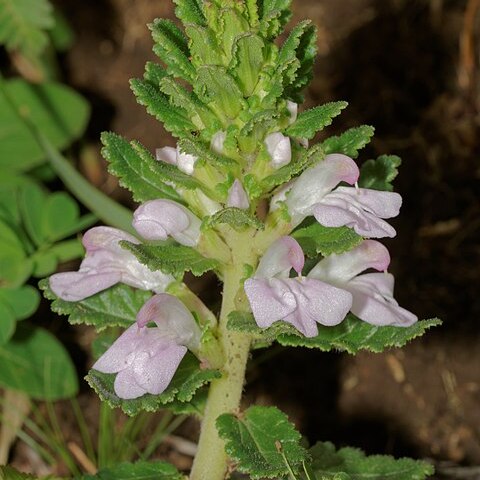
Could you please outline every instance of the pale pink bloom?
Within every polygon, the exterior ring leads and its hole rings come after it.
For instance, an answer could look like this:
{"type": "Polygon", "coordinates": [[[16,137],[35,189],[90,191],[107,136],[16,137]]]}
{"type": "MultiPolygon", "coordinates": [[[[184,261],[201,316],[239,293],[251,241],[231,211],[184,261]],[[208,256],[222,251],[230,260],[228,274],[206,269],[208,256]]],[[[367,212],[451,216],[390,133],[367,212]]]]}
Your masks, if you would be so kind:
{"type": "Polygon", "coordinates": [[[291,151],[291,147],[290,138],[286,136],[279,132],[275,132],[268,135],[265,139],[265,143],[269,154],[271,158],[271,163],[273,168],[277,169],[281,167],[290,163],[292,156],[291,151]]]}
{"type": "Polygon", "coordinates": [[[287,109],[289,111],[290,115],[289,123],[292,124],[296,121],[298,114],[298,104],[289,100],[286,101],[287,109]]]}
{"type": "Polygon", "coordinates": [[[50,288],[60,298],[67,301],[80,301],[118,283],[124,283],[136,288],[161,292],[175,279],[170,275],[166,275],[160,271],[153,271],[141,264],[133,254],[120,246],[120,241],[124,240],[136,244],[140,243],[138,239],[131,235],[118,229],[110,227],[94,227],[85,233],[82,240],[86,253],[78,271],[53,274],[49,280],[50,288]]]}
{"type": "Polygon", "coordinates": [[[375,325],[410,326],[418,320],[417,316],[398,305],[393,297],[394,279],[393,275],[385,272],[390,262],[390,256],[388,250],[379,242],[372,240],[366,240],[357,247],[345,253],[331,255],[321,260],[309,273],[308,277],[326,282],[348,291],[353,295],[353,301],[351,309],[352,313],[365,322],[375,325]],[[360,273],[371,268],[383,273],[360,273]]]}
{"type": "Polygon", "coordinates": [[[242,209],[248,209],[250,205],[248,197],[245,191],[241,182],[237,178],[228,191],[227,204],[228,207],[234,207],[242,209]]]}
{"type": "Polygon", "coordinates": [[[156,158],[157,160],[177,166],[177,168],[188,175],[192,175],[194,171],[194,166],[198,158],[195,156],[181,151],[178,144],[176,148],[168,146],[156,149],[156,158]]]}
{"type": "Polygon", "coordinates": [[[117,374],[114,384],[115,393],[122,399],[133,399],[148,393],[154,395],[159,395],[168,387],[181,361],[189,349],[196,351],[200,344],[201,332],[192,315],[183,304],[176,297],[163,293],[153,297],[142,307],[137,316],[137,322],[127,329],[97,361],[92,368],[103,373],[117,374]],[[149,322],[155,322],[155,327],[146,327],[149,322]]]}
{"type": "Polygon", "coordinates": [[[295,180],[287,190],[283,189],[271,199],[273,208],[280,201],[285,201],[294,226],[298,225],[308,216],[313,215],[320,224],[329,227],[347,226],[353,228],[358,234],[367,238],[393,237],[397,233],[384,219],[392,218],[398,215],[402,200],[400,195],[396,193],[361,188],[337,186],[341,181],[352,185],[356,183],[359,177],[359,170],[355,162],[350,158],[342,154],[330,154],[316,166],[307,170],[295,180]]]}
{"type": "Polygon", "coordinates": [[[244,288],[257,324],[262,328],[270,327],[275,321],[284,321],[292,325],[307,337],[315,337],[318,333],[317,323],[330,326],[336,325],[344,319],[352,304],[352,295],[344,290],[315,279],[302,277],[301,273],[304,263],[304,254],[298,242],[291,237],[285,236],[273,243],[262,258],[253,277],[245,281],[244,288]],[[296,278],[288,278],[292,268],[300,275],[296,278]]]}
{"type": "Polygon", "coordinates": [[[144,238],[148,240],[165,240],[170,236],[174,238],[178,243],[188,246],[193,246],[197,245],[199,238],[201,221],[190,210],[174,201],[163,199],[147,201],[135,210],[132,224],[136,231],[144,238]]]}
{"type": "Polygon", "coordinates": [[[217,131],[212,137],[210,145],[211,150],[220,155],[223,154],[224,147],[224,143],[226,139],[226,132],[222,131],[217,131]]]}

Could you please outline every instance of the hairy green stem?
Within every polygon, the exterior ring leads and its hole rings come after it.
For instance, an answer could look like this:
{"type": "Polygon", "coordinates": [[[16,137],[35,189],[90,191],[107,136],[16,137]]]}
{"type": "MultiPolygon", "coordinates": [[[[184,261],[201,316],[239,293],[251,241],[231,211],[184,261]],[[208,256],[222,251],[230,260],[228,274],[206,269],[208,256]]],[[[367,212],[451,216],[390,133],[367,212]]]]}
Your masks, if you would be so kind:
{"type": "Polygon", "coordinates": [[[249,335],[232,331],[227,329],[228,314],[236,309],[236,298],[240,288],[245,264],[252,263],[256,260],[251,248],[251,238],[247,235],[238,235],[232,246],[234,260],[225,269],[223,273],[223,298],[219,324],[219,340],[224,351],[225,359],[222,378],[215,380],[211,383],[201,430],[197,453],[193,465],[190,477],[191,480],[224,480],[227,467],[227,456],[224,449],[224,442],[219,437],[215,423],[218,417],[223,414],[236,412],[240,405],[245,376],[245,371],[250,349],[251,339],[249,335]]]}

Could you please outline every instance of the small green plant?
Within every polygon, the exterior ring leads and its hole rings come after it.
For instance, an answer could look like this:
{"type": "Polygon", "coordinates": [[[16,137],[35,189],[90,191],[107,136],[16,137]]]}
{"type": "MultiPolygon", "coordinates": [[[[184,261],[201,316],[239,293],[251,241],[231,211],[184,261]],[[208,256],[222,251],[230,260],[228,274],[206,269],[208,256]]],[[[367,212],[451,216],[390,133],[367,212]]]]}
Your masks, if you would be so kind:
{"type": "MultiPolygon", "coordinates": [[[[277,41],[291,15],[289,0],[231,0],[223,1],[175,0],[183,30],[170,20],[158,19],[150,26],[161,63],[147,63],[144,78],[132,80],[131,86],[139,102],[177,138],[177,146],[159,148],[154,156],[137,141],[128,141],[113,133],[102,134],[103,152],[110,170],[141,204],[134,212],[132,224],[123,229],[96,226],[82,237],[86,255],[78,271],[55,274],[40,284],[55,311],[69,316],[70,323],[94,325],[98,331],[113,327],[126,329],[95,362],[86,379],[105,403],[132,415],[164,409],[200,417],[202,428],[190,480],[222,480],[237,471],[253,479],[274,478],[305,480],[367,478],[422,479],[432,474],[432,466],[420,461],[379,456],[368,457],[354,448],[337,449],[328,442],[306,447],[299,432],[277,408],[255,406],[239,411],[247,363],[252,348],[266,348],[275,342],[287,346],[356,352],[363,350],[379,352],[389,347],[400,347],[440,322],[436,319],[419,321],[414,314],[399,306],[393,296],[393,276],[386,272],[390,262],[389,252],[377,239],[397,234],[387,220],[398,215],[402,199],[392,188],[400,158],[387,155],[365,162],[360,170],[354,160],[373,135],[373,127],[361,126],[311,145],[311,141],[348,105],[337,101],[298,113],[303,90],[311,80],[316,49],[316,28],[309,20],[297,24],[280,47],[277,41]],[[222,307],[217,317],[183,282],[186,271],[198,276],[212,270],[223,283],[222,307]]],[[[115,467],[84,478],[184,478],[172,465],[139,463],[115,467]]],[[[47,152],[52,141],[37,131],[37,139],[47,152]]],[[[51,154],[53,163],[62,164],[58,156],[51,154]]]]}

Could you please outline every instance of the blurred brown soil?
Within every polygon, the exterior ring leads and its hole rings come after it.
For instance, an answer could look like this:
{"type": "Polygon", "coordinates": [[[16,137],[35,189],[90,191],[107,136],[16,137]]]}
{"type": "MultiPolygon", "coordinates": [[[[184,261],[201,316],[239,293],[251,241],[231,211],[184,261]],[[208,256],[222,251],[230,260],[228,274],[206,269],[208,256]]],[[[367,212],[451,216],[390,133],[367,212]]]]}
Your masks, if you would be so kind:
{"type": "MultiPolygon", "coordinates": [[[[376,138],[360,157],[360,161],[385,153],[397,153],[404,160],[395,187],[405,198],[401,217],[394,222],[399,235],[387,243],[393,258],[391,269],[397,278],[396,297],[402,305],[424,318],[439,316],[445,324],[401,350],[353,356],[281,349],[271,359],[255,352],[246,389],[246,401],[277,405],[288,413],[310,440],[331,440],[340,445],[356,445],[372,453],[416,456],[462,465],[480,465],[480,332],[479,323],[480,232],[479,99],[478,77],[480,14],[470,0],[293,0],[294,20],[310,17],[319,28],[319,52],[314,81],[306,93],[306,106],[333,100],[348,99],[350,106],[328,133],[365,123],[376,126],[376,138]]],[[[63,0],[58,2],[77,31],[77,43],[65,59],[67,79],[93,102],[94,114],[89,131],[93,161],[84,161],[83,171],[107,192],[127,200],[129,195],[118,191],[115,181],[104,173],[98,154],[99,131],[110,129],[153,148],[174,143],[159,124],[137,105],[128,85],[128,78],[142,76],[145,62],[154,59],[151,40],[145,25],[157,17],[173,18],[172,2],[145,0],[103,0],[80,2],[63,0]]],[[[208,281],[195,286],[206,294],[216,289],[216,282],[208,281]]]]}

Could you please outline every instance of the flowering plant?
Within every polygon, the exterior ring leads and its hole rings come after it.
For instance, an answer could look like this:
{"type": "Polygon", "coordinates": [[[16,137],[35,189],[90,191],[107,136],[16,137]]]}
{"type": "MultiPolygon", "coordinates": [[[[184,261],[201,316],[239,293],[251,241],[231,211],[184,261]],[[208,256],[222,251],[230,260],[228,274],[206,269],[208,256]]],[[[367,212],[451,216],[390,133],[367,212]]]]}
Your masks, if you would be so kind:
{"type": "Polygon", "coordinates": [[[83,236],[86,256],[77,272],[57,273],[42,284],[56,311],[69,314],[72,321],[93,324],[98,330],[115,326],[126,330],[95,362],[86,379],[104,401],[133,415],[143,410],[167,409],[200,416],[202,425],[198,448],[190,476],[192,480],[224,480],[228,466],[253,478],[348,478],[359,468],[371,478],[401,478],[406,470],[412,478],[422,479],[432,472],[430,465],[405,459],[397,461],[389,457],[367,457],[352,449],[335,450],[330,443],[320,443],[308,450],[300,441],[300,435],[277,408],[252,407],[240,414],[240,404],[250,349],[277,343],[287,346],[345,350],[353,354],[362,349],[377,351],[404,344],[437,323],[437,319],[422,321],[395,301],[393,276],[386,271],[391,260],[387,249],[377,240],[397,234],[388,221],[399,214],[401,198],[390,185],[397,173],[398,157],[385,155],[365,162],[360,170],[354,160],[373,135],[373,128],[363,125],[310,146],[310,141],[346,107],[346,102],[333,102],[298,113],[302,90],[311,81],[316,42],[315,27],[308,20],[296,25],[280,48],[275,42],[290,17],[289,0],[235,0],[221,1],[175,0],[184,31],[170,20],[158,19],[150,26],[155,43],[154,50],[164,64],[148,63],[144,78],[131,81],[137,100],[177,138],[177,146],[159,148],[154,155],[136,141],[130,142],[112,133],[102,134],[103,152],[111,170],[139,203],[128,232],[109,227],[94,227],[83,236]],[[223,283],[222,307],[218,317],[184,283],[185,271],[197,276],[213,270],[223,283]],[[313,260],[306,269],[305,255],[313,260]]]}

